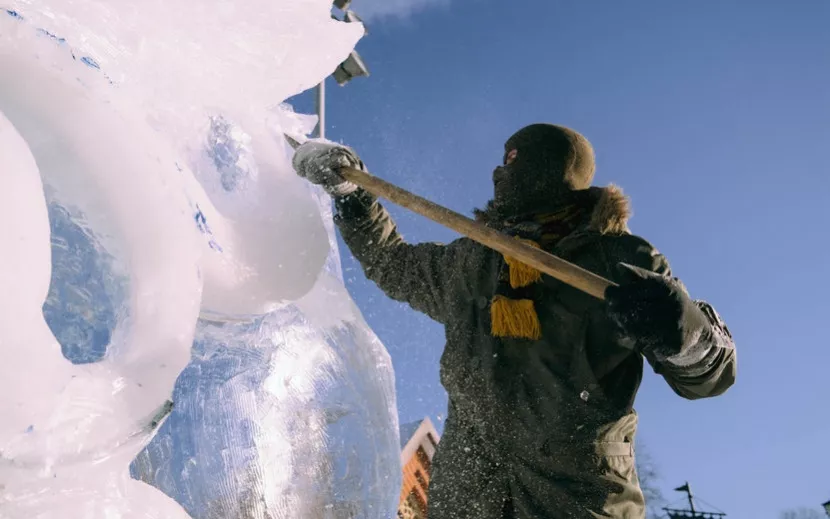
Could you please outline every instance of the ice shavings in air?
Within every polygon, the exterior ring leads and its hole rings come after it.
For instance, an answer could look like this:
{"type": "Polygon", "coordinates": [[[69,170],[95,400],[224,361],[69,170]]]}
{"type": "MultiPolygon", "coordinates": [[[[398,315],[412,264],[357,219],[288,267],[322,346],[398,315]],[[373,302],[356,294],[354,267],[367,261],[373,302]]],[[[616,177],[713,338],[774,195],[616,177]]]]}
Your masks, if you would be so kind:
{"type": "Polygon", "coordinates": [[[281,101],[316,84],[344,59],[362,34],[362,27],[330,19],[330,0],[277,0],[257,2],[19,0],[0,6],[0,174],[5,182],[0,197],[4,253],[0,260],[0,386],[0,518],[192,517],[197,518],[391,517],[397,502],[400,474],[393,376],[388,354],[364,322],[342,284],[328,198],[295,176],[282,132],[309,133],[315,118],[295,113],[281,101]]]}

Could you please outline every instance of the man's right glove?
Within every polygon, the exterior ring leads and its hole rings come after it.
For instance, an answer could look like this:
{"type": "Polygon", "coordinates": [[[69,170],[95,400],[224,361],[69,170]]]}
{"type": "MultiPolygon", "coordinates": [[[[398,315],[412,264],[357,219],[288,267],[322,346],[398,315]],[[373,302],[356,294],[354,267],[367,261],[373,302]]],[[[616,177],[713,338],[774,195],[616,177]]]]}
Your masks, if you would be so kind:
{"type": "Polygon", "coordinates": [[[365,171],[365,166],[353,150],[329,141],[316,140],[308,141],[297,148],[292,161],[293,166],[298,175],[315,184],[319,185],[333,197],[341,197],[353,193],[358,187],[354,184],[344,179],[338,172],[339,168],[349,167],[365,171]]]}
{"type": "Polygon", "coordinates": [[[624,337],[632,341],[637,349],[645,354],[653,354],[659,360],[672,360],[694,356],[691,350],[701,341],[702,335],[711,331],[711,325],[706,315],[696,303],[691,299],[680,281],[632,266],[620,263],[618,267],[623,279],[620,287],[609,287],[606,292],[606,305],[609,316],[618,326],[624,337]]]}

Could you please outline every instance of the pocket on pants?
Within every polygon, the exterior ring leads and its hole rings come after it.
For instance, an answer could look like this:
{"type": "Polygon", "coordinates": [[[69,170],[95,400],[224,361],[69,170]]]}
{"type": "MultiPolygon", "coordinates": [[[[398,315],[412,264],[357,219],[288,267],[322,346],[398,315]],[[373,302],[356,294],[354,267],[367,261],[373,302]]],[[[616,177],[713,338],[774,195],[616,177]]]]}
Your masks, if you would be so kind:
{"type": "Polygon", "coordinates": [[[635,467],[634,444],[630,442],[617,442],[607,441],[605,442],[596,442],[594,445],[596,454],[600,462],[600,468],[604,476],[627,482],[633,482],[636,480],[635,475],[635,467]]]}
{"type": "Polygon", "coordinates": [[[645,509],[644,497],[640,488],[636,472],[636,462],[633,443],[627,442],[599,442],[594,446],[598,457],[601,476],[611,489],[603,507],[603,512],[613,517],[637,519],[644,517],[645,509]]]}

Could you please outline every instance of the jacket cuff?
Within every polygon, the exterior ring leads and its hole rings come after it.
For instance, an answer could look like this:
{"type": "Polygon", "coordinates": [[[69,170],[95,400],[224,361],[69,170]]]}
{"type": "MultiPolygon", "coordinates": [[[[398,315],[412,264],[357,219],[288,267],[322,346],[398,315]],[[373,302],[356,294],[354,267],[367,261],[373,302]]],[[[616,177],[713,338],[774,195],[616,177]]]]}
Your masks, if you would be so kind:
{"type": "Polygon", "coordinates": [[[699,376],[710,370],[720,357],[721,350],[734,348],[734,344],[729,330],[711,306],[704,302],[696,301],[695,304],[705,316],[707,321],[706,325],[694,335],[690,339],[680,352],[669,355],[661,354],[658,349],[652,353],[656,361],[665,371],[677,373],[682,372],[684,376],[699,376]]]}

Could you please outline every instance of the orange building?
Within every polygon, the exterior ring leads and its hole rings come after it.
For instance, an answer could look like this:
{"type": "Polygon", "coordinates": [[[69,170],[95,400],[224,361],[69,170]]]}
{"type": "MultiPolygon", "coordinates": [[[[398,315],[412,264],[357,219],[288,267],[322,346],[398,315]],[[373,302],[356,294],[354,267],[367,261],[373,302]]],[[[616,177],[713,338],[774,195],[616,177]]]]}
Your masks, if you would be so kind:
{"type": "Polygon", "coordinates": [[[428,489],[431,471],[431,462],[440,439],[439,434],[428,417],[421,421],[401,426],[401,462],[403,469],[403,482],[399,501],[398,518],[403,519],[426,519],[427,515],[428,489]]]}

